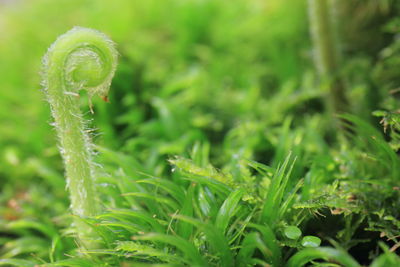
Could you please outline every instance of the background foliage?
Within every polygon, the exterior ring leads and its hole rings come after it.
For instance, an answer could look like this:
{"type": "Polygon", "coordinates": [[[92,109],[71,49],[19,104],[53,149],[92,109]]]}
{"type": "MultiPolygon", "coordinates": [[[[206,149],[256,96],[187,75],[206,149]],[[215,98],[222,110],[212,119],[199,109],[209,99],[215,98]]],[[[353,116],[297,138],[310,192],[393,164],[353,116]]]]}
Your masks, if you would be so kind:
{"type": "MultiPolygon", "coordinates": [[[[344,78],[352,115],[342,115],[340,121],[329,114],[325,104],[328,86],[317,78],[313,62],[306,0],[241,0],[223,1],[201,0],[118,0],[114,1],[72,0],[15,1],[0,1],[0,122],[0,259],[0,265],[31,266],[50,263],[56,266],[135,266],[129,264],[167,263],[171,266],[196,264],[200,266],[252,266],[258,264],[300,266],[304,259],[322,258],[331,265],[358,266],[356,261],[373,266],[396,266],[399,258],[388,250],[396,251],[400,224],[399,204],[399,134],[398,101],[400,49],[398,34],[400,26],[398,1],[350,1],[336,0],[336,23],[342,53],[340,71],[344,78]],[[102,164],[97,181],[105,213],[95,218],[86,218],[87,222],[95,226],[104,243],[102,249],[91,251],[83,259],[74,242],[62,168],[49,112],[40,84],[41,58],[56,37],[76,25],[98,29],[111,37],[118,45],[120,60],[110,97],[111,104],[94,99],[94,116],[89,113],[86,96],[81,97],[99,154],[96,161],[102,164]],[[322,239],[322,247],[304,249],[302,239],[305,235],[322,239]]],[[[314,266],[329,266],[315,260],[314,266]]]]}

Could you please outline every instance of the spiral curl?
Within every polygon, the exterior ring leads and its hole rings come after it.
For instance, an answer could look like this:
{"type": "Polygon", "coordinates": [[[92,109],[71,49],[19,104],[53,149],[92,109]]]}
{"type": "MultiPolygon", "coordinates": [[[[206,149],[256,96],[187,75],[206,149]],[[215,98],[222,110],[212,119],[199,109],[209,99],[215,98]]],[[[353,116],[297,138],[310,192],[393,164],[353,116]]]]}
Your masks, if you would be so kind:
{"type": "Polygon", "coordinates": [[[84,89],[88,91],[89,96],[98,95],[102,97],[107,97],[111,82],[116,69],[118,54],[115,48],[114,42],[104,34],[98,31],[81,27],[74,27],[73,29],[62,35],[51,45],[44,59],[44,86],[47,91],[52,90],[51,85],[56,85],[58,90],[62,90],[65,92],[78,93],[79,90],[84,89]]]}

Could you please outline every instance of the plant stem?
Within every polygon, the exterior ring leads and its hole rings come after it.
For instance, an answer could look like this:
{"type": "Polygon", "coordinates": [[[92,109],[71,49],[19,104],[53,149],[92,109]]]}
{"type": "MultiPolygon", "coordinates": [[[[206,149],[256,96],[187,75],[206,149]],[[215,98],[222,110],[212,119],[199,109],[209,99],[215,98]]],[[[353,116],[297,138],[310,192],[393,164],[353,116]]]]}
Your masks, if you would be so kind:
{"type": "Polygon", "coordinates": [[[348,109],[348,102],[345,93],[345,88],[343,80],[339,73],[339,69],[338,56],[339,52],[337,39],[335,41],[334,30],[333,15],[330,9],[329,0],[308,0],[308,5],[310,20],[310,30],[312,35],[312,39],[315,52],[315,63],[317,67],[318,73],[322,81],[328,81],[329,85],[329,94],[328,105],[333,112],[340,113],[346,112],[348,109]]]}
{"type": "MultiPolygon", "coordinates": [[[[66,173],[67,187],[70,193],[71,207],[73,214],[83,218],[89,216],[96,215],[99,211],[94,184],[94,165],[92,159],[92,145],[88,135],[80,108],[79,90],[86,89],[90,98],[97,93],[105,99],[108,94],[109,87],[116,68],[117,54],[112,41],[105,35],[97,31],[80,27],[76,27],[60,36],[49,49],[43,61],[44,67],[43,71],[44,75],[43,83],[53,118],[59,141],[59,147],[64,163],[66,173]]],[[[78,237],[86,246],[91,242],[87,241],[93,237],[91,229],[78,218],[75,221],[78,237]]]]}

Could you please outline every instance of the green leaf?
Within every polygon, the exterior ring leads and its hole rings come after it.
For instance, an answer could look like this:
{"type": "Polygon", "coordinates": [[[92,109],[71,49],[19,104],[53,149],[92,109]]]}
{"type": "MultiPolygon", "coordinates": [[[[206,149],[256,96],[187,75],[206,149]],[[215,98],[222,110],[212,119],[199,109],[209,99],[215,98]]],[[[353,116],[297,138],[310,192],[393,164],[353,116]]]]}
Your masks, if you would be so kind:
{"type": "Polygon", "coordinates": [[[98,224],[100,226],[113,227],[125,229],[127,231],[131,234],[135,234],[144,230],[139,226],[135,224],[131,223],[123,222],[102,222],[98,224]]]}
{"type": "Polygon", "coordinates": [[[179,204],[183,204],[184,202],[185,197],[185,193],[179,186],[172,182],[166,179],[156,178],[157,177],[152,177],[152,178],[140,180],[136,181],[136,183],[151,184],[157,187],[157,188],[161,188],[165,190],[167,192],[176,200],[177,200],[179,204]]]}
{"type": "Polygon", "coordinates": [[[302,232],[301,231],[298,227],[294,226],[287,226],[289,227],[285,227],[284,232],[285,236],[290,239],[296,240],[297,239],[301,236],[302,232]]]}
{"type": "Polygon", "coordinates": [[[73,267],[92,267],[94,264],[95,263],[87,259],[73,258],[75,259],[71,259],[61,260],[44,266],[61,266],[66,267],[64,266],[73,267]]]}
{"type": "Polygon", "coordinates": [[[300,251],[293,255],[288,261],[286,267],[300,267],[313,260],[318,259],[322,259],[326,261],[331,261],[333,260],[340,263],[344,266],[349,267],[361,267],[349,254],[347,254],[344,250],[327,247],[319,247],[317,248],[307,248],[300,251]]]}
{"type": "MultiPolygon", "coordinates": [[[[153,231],[151,232],[161,232],[159,233],[165,232],[165,230],[158,220],[153,217],[146,212],[142,211],[129,210],[125,209],[117,209],[113,210],[109,210],[111,211],[108,213],[102,214],[96,217],[96,218],[101,219],[111,219],[123,221],[128,222],[133,221],[137,224],[141,224],[144,229],[152,229],[153,231]]],[[[168,222],[162,222],[166,224],[168,222]]]]}
{"type": "Polygon", "coordinates": [[[244,267],[249,266],[248,265],[251,260],[256,249],[258,248],[264,256],[266,258],[271,256],[272,254],[271,252],[263,241],[258,233],[251,233],[247,235],[246,236],[241,244],[241,248],[239,251],[237,258],[237,263],[236,261],[237,266],[242,266],[244,267]]]}
{"type": "Polygon", "coordinates": [[[179,250],[183,252],[184,257],[190,260],[194,265],[199,266],[206,266],[205,261],[197,249],[193,244],[186,240],[178,236],[167,235],[167,234],[152,233],[147,235],[135,236],[133,240],[145,240],[155,242],[160,242],[172,245],[179,249],[179,250]]]}
{"type": "Polygon", "coordinates": [[[37,263],[26,260],[18,259],[0,259],[0,266],[9,266],[26,267],[33,267],[37,266],[37,263]]]}
{"type": "Polygon", "coordinates": [[[173,211],[175,211],[179,209],[179,205],[173,200],[169,198],[154,194],[149,193],[137,192],[132,192],[128,193],[124,193],[123,196],[131,196],[139,198],[143,198],[156,201],[157,203],[161,204],[165,204],[170,207],[173,211]]]}
{"type": "Polygon", "coordinates": [[[314,248],[320,246],[321,242],[321,239],[315,236],[304,236],[301,242],[301,245],[305,247],[312,247],[314,248]]]}
{"type": "Polygon", "coordinates": [[[206,241],[210,244],[212,251],[218,256],[220,260],[220,265],[218,266],[229,267],[234,266],[234,260],[228,242],[223,234],[217,228],[210,224],[205,223],[196,219],[180,215],[174,215],[173,217],[180,220],[187,222],[197,227],[200,231],[204,232],[206,237],[206,241]]]}
{"type": "MultiPolygon", "coordinates": [[[[166,251],[162,248],[163,249],[157,249],[153,247],[149,246],[149,244],[142,244],[136,241],[119,241],[115,250],[118,251],[123,252],[122,256],[126,255],[126,252],[132,253],[136,258],[141,258],[147,261],[150,257],[154,258],[158,258],[159,260],[166,261],[169,263],[179,263],[181,267],[183,262],[185,262],[183,258],[179,255],[175,255],[166,251]]],[[[137,266],[136,264],[131,266],[137,266]]]]}
{"type": "Polygon", "coordinates": [[[374,259],[370,266],[371,267],[377,267],[396,266],[400,266],[400,257],[394,252],[390,251],[390,250],[383,242],[379,242],[379,245],[383,251],[383,254],[379,255],[378,257],[374,259]]]}
{"type": "Polygon", "coordinates": [[[208,166],[208,168],[203,168],[199,167],[192,163],[192,161],[182,158],[178,157],[175,159],[169,160],[169,162],[184,173],[185,175],[184,179],[187,179],[191,181],[206,185],[212,189],[218,194],[222,197],[226,197],[230,193],[231,189],[229,185],[232,179],[232,178],[216,171],[212,166],[208,166]]]}
{"type": "Polygon", "coordinates": [[[19,255],[23,254],[36,253],[45,253],[50,245],[50,243],[43,239],[38,237],[28,235],[17,239],[9,241],[10,242],[5,243],[4,248],[2,252],[2,258],[12,258],[19,255]]]}
{"type": "Polygon", "coordinates": [[[289,153],[284,162],[278,169],[274,174],[270,186],[269,186],[267,195],[262,212],[261,216],[261,220],[271,226],[278,219],[280,211],[282,210],[282,201],[286,188],[289,179],[295,162],[292,158],[291,153],[289,153]]]}
{"type": "MultiPolygon", "coordinates": [[[[186,194],[186,198],[179,214],[183,215],[184,216],[192,217],[193,215],[193,200],[195,184],[191,184],[188,189],[186,194]]],[[[193,232],[193,225],[184,221],[180,220],[177,224],[176,228],[176,232],[182,237],[188,240],[189,240],[193,232]]]]}
{"type": "Polygon", "coordinates": [[[57,235],[57,231],[53,228],[51,224],[45,224],[43,223],[30,220],[16,220],[18,221],[13,221],[7,224],[7,228],[8,228],[15,231],[27,229],[33,229],[38,231],[44,234],[50,238],[52,238],[57,235]]]}
{"type": "Polygon", "coordinates": [[[257,229],[262,235],[264,243],[266,244],[268,248],[272,253],[271,257],[267,257],[267,259],[269,259],[273,265],[274,266],[278,266],[282,265],[282,254],[280,246],[279,246],[274,233],[270,227],[266,225],[262,225],[250,223],[249,227],[257,229]]]}
{"type": "Polygon", "coordinates": [[[218,213],[215,222],[215,226],[223,233],[225,233],[227,227],[230,220],[235,214],[237,212],[237,208],[238,204],[244,193],[244,190],[239,189],[231,193],[226,200],[225,200],[218,213]]]}

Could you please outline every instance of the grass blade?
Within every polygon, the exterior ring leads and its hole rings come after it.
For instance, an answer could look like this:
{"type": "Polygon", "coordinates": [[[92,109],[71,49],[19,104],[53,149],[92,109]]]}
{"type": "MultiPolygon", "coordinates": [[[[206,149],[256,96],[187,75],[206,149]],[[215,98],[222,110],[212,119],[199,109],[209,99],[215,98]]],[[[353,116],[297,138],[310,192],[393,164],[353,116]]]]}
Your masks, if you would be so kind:
{"type": "Polygon", "coordinates": [[[310,248],[304,249],[300,251],[295,254],[288,260],[287,267],[300,267],[311,261],[316,259],[333,260],[347,267],[361,267],[351,256],[344,251],[340,249],[336,249],[328,247],[320,247],[316,248],[310,248]]]}
{"type": "Polygon", "coordinates": [[[233,256],[230,249],[228,242],[223,234],[215,227],[213,225],[207,224],[196,219],[180,215],[174,215],[174,218],[187,222],[197,227],[201,231],[205,233],[206,237],[206,241],[210,244],[212,249],[214,253],[218,255],[220,260],[220,266],[224,267],[228,267],[235,266],[233,256]]]}
{"type": "Polygon", "coordinates": [[[193,246],[190,242],[178,236],[173,236],[165,234],[153,233],[147,235],[135,236],[134,239],[137,240],[143,240],[155,242],[159,242],[166,243],[175,247],[182,251],[184,256],[192,262],[193,266],[206,266],[205,261],[197,249],[197,248],[193,246]]]}
{"type": "Polygon", "coordinates": [[[238,204],[242,197],[244,193],[244,190],[240,190],[233,191],[224,202],[221,207],[218,213],[215,222],[215,227],[223,233],[225,233],[227,227],[230,220],[235,214],[238,210],[238,204]]]}
{"type": "Polygon", "coordinates": [[[281,204],[284,193],[294,165],[295,161],[294,161],[289,165],[290,160],[291,162],[291,152],[286,158],[283,164],[278,169],[275,173],[272,179],[261,215],[261,220],[271,226],[278,218],[279,213],[281,209],[281,204]]]}
{"type": "Polygon", "coordinates": [[[0,266],[8,266],[27,267],[33,267],[37,266],[37,263],[32,262],[27,260],[17,259],[0,259],[0,266]]]}
{"type": "Polygon", "coordinates": [[[256,249],[258,249],[261,251],[265,258],[267,258],[271,256],[271,252],[264,243],[260,237],[261,236],[257,233],[249,233],[244,239],[241,245],[241,248],[238,254],[236,264],[240,267],[244,267],[248,266],[249,262],[251,262],[253,255],[256,249]]]}

